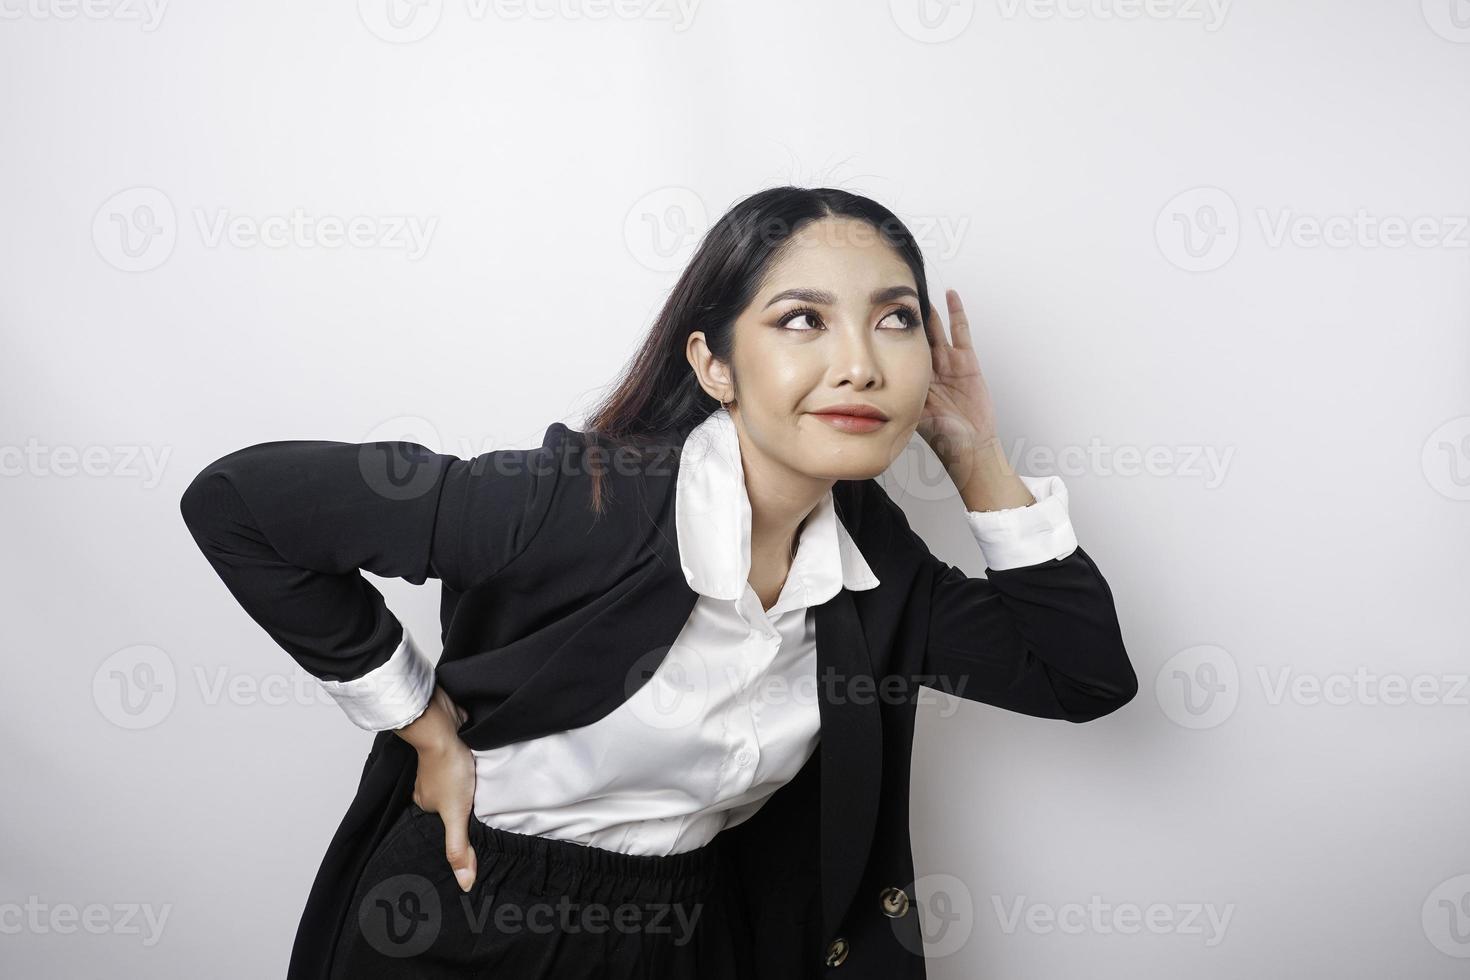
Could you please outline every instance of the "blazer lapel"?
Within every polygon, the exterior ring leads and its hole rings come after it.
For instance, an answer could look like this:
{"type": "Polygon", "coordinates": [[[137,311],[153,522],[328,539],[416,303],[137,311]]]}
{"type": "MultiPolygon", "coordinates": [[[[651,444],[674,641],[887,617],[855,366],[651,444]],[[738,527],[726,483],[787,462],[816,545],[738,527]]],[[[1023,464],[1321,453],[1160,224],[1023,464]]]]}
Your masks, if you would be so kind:
{"type": "Polygon", "coordinates": [[[845,588],[815,609],[818,684],[821,725],[821,860],[824,939],[834,935],[837,924],[853,897],[866,862],[878,809],[883,754],[880,712],[868,648],[851,592],[845,588]]]}

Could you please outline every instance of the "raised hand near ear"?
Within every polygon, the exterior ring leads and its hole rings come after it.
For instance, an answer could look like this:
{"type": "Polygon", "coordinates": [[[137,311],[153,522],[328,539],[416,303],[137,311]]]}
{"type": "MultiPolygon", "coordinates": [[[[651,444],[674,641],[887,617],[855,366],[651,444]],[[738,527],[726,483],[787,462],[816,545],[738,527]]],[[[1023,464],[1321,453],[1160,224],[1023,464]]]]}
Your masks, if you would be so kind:
{"type": "Polygon", "coordinates": [[[943,322],[933,303],[925,327],[931,347],[932,380],[917,430],[945,467],[970,510],[991,510],[1030,505],[1036,501],[1006,461],[997,431],[995,409],[972,342],[970,325],[957,290],[947,289],[946,298],[952,337],[947,337],[943,322]]]}
{"type": "Polygon", "coordinates": [[[925,328],[929,338],[933,375],[920,426],[921,436],[925,427],[978,443],[997,435],[994,406],[971,340],[970,325],[957,291],[949,289],[946,294],[952,340],[947,335],[938,310],[932,303],[925,328]]]}

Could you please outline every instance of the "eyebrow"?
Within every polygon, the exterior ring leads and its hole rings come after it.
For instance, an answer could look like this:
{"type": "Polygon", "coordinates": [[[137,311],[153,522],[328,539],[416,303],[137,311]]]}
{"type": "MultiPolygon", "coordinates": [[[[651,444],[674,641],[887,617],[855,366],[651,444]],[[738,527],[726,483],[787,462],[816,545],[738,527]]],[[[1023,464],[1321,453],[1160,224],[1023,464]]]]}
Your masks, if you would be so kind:
{"type": "MultiPolygon", "coordinates": [[[[821,305],[833,305],[838,301],[833,293],[823,290],[805,287],[799,287],[782,291],[771,298],[765,306],[767,308],[782,300],[793,299],[821,305]]],[[[919,299],[918,294],[913,288],[905,285],[898,285],[874,290],[869,296],[871,305],[878,305],[905,296],[919,299]]]]}

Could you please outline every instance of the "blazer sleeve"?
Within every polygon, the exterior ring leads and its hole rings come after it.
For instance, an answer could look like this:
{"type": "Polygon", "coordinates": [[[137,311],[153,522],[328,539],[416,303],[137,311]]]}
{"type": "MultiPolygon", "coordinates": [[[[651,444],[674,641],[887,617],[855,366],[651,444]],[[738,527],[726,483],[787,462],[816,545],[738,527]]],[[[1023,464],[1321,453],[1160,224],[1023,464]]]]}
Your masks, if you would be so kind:
{"type": "Polygon", "coordinates": [[[972,577],[937,557],[914,535],[929,567],[929,620],[922,681],[957,696],[1029,715],[1081,723],[1107,715],[1132,700],[1139,683],[1123,642],[1111,590],[1094,561],[1078,546],[1067,512],[1067,491],[1059,476],[1022,478],[1037,501],[1030,506],[991,512],[966,511],[966,518],[987,560],[987,578],[972,577]]]}
{"type": "Polygon", "coordinates": [[[361,570],[420,584],[432,577],[461,593],[501,571],[530,544],[544,520],[560,469],[558,447],[568,429],[554,422],[537,450],[494,450],[466,460],[403,441],[359,443],[299,440],[266,442],[234,451],[212,462],[194,477],[180,499],[181,516],[199,548],[239,604],[303,669],[319,680],[357,726],[373,731],[404,727],[425,711],[434,689],[434,668],[361,570]]]}

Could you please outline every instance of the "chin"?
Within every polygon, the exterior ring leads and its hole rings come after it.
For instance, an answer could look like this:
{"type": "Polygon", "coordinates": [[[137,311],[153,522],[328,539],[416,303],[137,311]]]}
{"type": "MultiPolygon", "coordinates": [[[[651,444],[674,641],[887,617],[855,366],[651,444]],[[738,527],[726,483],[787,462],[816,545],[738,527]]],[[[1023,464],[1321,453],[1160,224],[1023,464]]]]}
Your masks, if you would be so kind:
{"type": "Polygon", "coordinates": [[[886,452],[869,450],[861,453],[829,453],[821,454],[814,453],[806,457],[806,462],[813,463],[820,455],[826,464],[815,468],[809,474],[823,479],[842,480],[865,480],[877,477],[885,471],[891,463],[886,452]]]}

